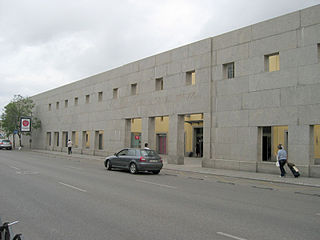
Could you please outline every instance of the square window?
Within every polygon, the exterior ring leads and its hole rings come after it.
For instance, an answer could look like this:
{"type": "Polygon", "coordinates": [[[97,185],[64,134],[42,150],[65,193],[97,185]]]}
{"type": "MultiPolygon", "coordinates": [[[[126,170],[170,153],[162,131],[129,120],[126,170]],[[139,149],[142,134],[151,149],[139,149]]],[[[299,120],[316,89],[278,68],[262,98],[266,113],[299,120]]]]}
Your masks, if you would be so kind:
{"type": "Polygon", "coordinates": [[[189,71],[191,72],[187,72],[186,75],[186,85],[195,85],[196,81],[195,71],[189,71]]]}
{"type": "Polygon", "coordinates": [[[68,106],[68,100],[65,100],[65,108],[69,107],[68,106]]]}
{"type": "Polygon", "coordinates": [[[164,90],[163,89],[163,78],[158,78],[157,80],[156,78],[155,85],[156,91],[164,90]]]}
{"type": "Polygon", "coordinates": [[[234,62],[230,62],[232,63],[223,64],[223,71],[224,79],[231,79],[235,77],[234,64],[234,62]]]}
{"type": "Polygon", "coordinates": [[[86,104],[88,104],[90,101],[90,95],[86,95],[85,100],[86,100],[86,104]]]}
{"type": "Polygon", "coordinates": [[[74,105],[77,106],[78,104],[78,97],[75,97],[74,100],[74,105]]]}
{"type": "Polygon", "coordinates": [[[58,111],[59,107],[59,102],[56,102],[56,108],[58,111]]]}
{"type": "Polygon", "coordinates": [[[273,53],[275,54],[265,55],[265,71],[268,72],[279,71],[280,69],[280,60],[279,53],[273,53]]]}
{"type": "Polygon", "coordinates": [[[113,99],[117,99],[118,97],[118,88],[114,88],[113,91],[113,99]]]}
{"type": "Polygon", "coordinates": [[[98,92],[98,100],[100,103],[103,99],[103,92],[98,92]]]}
{"type": "Polygon", "coordinates": [[[131,84],[131,95],[137,95],[137,83],[133,84],[131,84]]]}

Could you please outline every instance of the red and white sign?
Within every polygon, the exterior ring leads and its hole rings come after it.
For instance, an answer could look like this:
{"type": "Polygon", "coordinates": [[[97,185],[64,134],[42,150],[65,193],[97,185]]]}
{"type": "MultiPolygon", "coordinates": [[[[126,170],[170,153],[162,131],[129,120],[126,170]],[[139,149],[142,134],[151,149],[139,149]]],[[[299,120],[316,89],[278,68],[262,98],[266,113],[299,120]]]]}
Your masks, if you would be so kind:
{"type": "Polygon", "coordinates": [[[21,132],[30,132],[31,130],[31,118],[21,118],[21,132]]]}
{"type": "Polygon", "coordinates": [[[140,138],[137,134],[135,137],[135,140],[139,140],[140,138]]]}

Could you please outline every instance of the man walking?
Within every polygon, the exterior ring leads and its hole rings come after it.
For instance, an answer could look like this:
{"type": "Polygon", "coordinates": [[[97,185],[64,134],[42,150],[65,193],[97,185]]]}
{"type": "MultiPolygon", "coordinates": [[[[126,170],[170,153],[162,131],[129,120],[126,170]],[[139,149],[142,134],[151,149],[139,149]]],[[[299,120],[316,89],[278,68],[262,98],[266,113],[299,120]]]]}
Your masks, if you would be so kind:
{"type": "Polygon", "coordinates": [[[279,144],[278,147],[279,150],[278,151],[277,158],[279,162],[279,165],[281,173],[281,177],[284,177],[286,173],[284,167],[285,163],[286,165],[287,159],[287,153],[284,148],[283,148],[281,144],[279,144]]]}
{"type": "Polygon", "coordinates": [[[72,154],[72,145],[73,145],[71,140],[69,139],[67,143],[68,149],[68,154],[72,154]]]}

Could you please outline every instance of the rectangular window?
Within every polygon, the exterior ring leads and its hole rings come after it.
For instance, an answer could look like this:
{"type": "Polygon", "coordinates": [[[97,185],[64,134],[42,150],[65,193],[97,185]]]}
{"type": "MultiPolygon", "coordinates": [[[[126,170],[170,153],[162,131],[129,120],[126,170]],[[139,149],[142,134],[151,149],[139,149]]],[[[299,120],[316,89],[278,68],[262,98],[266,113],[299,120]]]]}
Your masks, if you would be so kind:
{"type": "Polygon", "coordinates": [[[137,95],[137,83],[133,84],[131,84],[131,95],[137,95]]]}
{"type": "Polygon", "coordinates": [[[74,105],[77,106],[78,104],[78,97],[75,97],[74,100],[74,105]]]}
{"type": "Polygon", "coordinates": [[[155,87],[156,91],[164,90],[163,89],[163,78],[159,78],[155,80],[155,87]]]}
{"type": "Polygon", "coordinates": [[[99,150],[103,150],[104,146],[104,144],[103,135],[104,131],[96,131],[95,134],[95,148],[99,150]]]}
{"type": "Polygon", "coordinates": [[[52,109],[52,107],[51,102],[48,106],[48,110],[51,111],[52,109]]]}
{"type": "Polygon", "coordinates": [[[77,148],[78,148],[79,140],[79,132],[73,131],[72,134],[72,142],[74,147],[77,148]]]}
{"type": "Polygon", "coordinates": [[[98,92],[98,101],[101,102],[102,102],[103,98],[103,92],[98,92]]]}
{"type": "Polygon", "coordinates": [[[65,100],[65,108],[69,107],[68,106],[68,100],[65,100]]]}
{"type": "Polygon", "coordinates": [[[56,108],[58,111],[59,107],[59,102],[56,102],[56,108]]]}
{"type": "Polygon", "coordinates": [[[272,126],[267,127],[261,127],[262,145],[262,152],[261,150],[262,156],[262,161],[276,161],[277,152],[278,152],[277,146],[280,144],[283,146],[286,151],[288,151],[288,126],[272,126]]]}
{"type": "Polygon", "coordinates": [[[59,145],[59,132],[55,132],[54,135],[54,143],[57,148],[59,145]]]}
{"type": "Polygon", "coordinates": [[[90,147],[90,131],[84,131],[83,134],[83,141],[84,139],[83,143],[83,147],[89,149],[90,147]]]}
{"type": "Polygon", "coordinates": [[[63,147],[67,147],[68,139],[68,132],[64,131],[63,133],[62,131],[63,143],[63,147]]]}
{"type": "Polygon", "coordinates": [[[114,88],[113,91],[113,99],[117,99],[118,97],[118,88],[114,88]]]}
{"type": "Polygon", "coordinates": [[[47,146],[51,146],[51,132],[47,132],[47,146]]]}
{"type": "Polygon", "coordinates": [[[86,103],[87,105],[90,101],[90,95],[86,95],[85,98],[86,103]]]}
{"type": "Polygon", "coordinates": [[[234,64],[234,62],[230,62],[232,63],[223,64],[223,71],[224,79],[231,79],[235,77],[234,64]]]}
{"type": "Polygon", "coordinates": [[[195,85],[196,81],[195,71],[189,71],[191,72],[187,72],[186,75],[186,85],[195,85]]]}
{"type": "Polygon", "coordinates": [[[273,53],[275,54],[265,55],[265,71],[268,72],[279,71],[280,69],[280,60],[279,53],[273,53]]]}

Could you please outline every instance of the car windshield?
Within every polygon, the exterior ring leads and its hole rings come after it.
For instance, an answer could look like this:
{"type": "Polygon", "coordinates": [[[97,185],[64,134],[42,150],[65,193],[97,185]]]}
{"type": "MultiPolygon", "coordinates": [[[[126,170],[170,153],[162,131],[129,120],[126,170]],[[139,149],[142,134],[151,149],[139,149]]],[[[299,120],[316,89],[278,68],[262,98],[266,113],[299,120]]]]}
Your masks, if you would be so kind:
{"type": "Polygon", "coordinates": [[[10,140],[2,140],[2,142],[6,143],[10,143],[10,140]]]}
{"type": "Polygon", "coordinates": [[[158,155],[154,150],[142,149],[141,151],[141,155],[145,157],[158,157],[158,155]]]}

